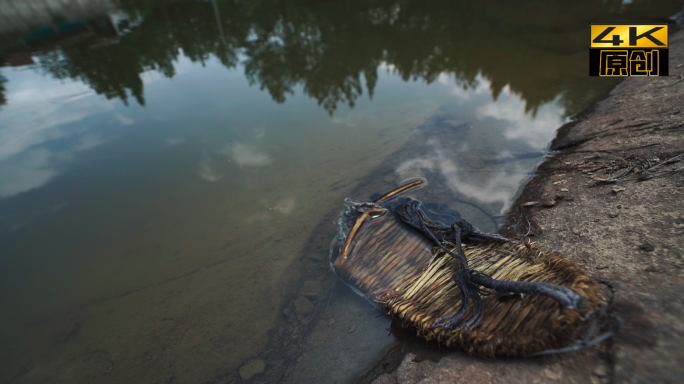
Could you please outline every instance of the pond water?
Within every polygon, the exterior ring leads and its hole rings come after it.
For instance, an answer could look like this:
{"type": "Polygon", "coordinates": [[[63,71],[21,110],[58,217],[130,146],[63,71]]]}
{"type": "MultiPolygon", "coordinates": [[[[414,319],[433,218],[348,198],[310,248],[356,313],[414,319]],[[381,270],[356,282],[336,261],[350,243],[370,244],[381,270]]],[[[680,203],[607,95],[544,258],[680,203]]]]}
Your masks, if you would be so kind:
{"type": "Polygon", "coordinates": [[[125,383],[354,382],[398,341],[386,332],[391,320],[335,279],[329,270],[328,247],[334,235],[333,222],[347,196],[361,201],[418,176],[428,180],[428,187],[414,194],[421,200],[448,204],[483,230],[494,231],[519,190],[542,159],[557,129],[611,89],[616,80],[587,77],[589,22],[660,21],[682,8],[673,1],[525,1],[524,6],[494,2],[353,1],[349,2],[130,0],[0,0],[0,125],[0,369],[1,383],[125,383]],[[247,379],[247,369],[238,369],[257,358],[255,377],[247,379]]]}

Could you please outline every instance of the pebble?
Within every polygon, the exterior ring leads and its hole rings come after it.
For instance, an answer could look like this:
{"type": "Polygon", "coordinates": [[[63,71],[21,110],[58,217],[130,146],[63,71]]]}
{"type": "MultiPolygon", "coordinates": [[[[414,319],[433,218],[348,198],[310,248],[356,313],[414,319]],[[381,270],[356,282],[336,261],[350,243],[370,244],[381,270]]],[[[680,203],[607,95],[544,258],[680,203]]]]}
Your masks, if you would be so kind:
{"type": "Polygon", "coordinates": [[[294,301],[295,310],[297,314],[300,318],[306,317],[308,315],[314,310],[314,305],[305,297],[301,296],[294,301]]]}
{"type": "Polygon", "coordinates": [[[553,366],[545,368],[541,373],[542,373],[542,375],[549,379],[553,381],[559,381],[561,380],[563,376],[562,369],[558,364],[554,364],[553,366]]]}
{"type": "Polygon", "coordinates": [[[327,288],[325,284],[319,281],[309,280],[304,283],[300,289],[299,293],[303,296],[312,301],[321,300],[325,294],[327,288]]]}
{"type": "Polygon", "coordinates": [[[640,250],[641,249],[645,251],[650,252],[654,250],[655,249],[653,245],[649,243],[644,243],[640,246],[640,250]]]}
{"type": "Polygon", "coordinates": [[[603,377],[607,375],[607,370],[605,366],[603,365],[599,365],[593,370],[593,374],[600,377],[603,377]]]}
{"type": "Polygon", "coordinates": [[[327,258],[328,254],[324,252],[316,251],[309,253],[307,256],[308,259],[315,262],[319,262],[324,260],[327,258]]]}
{"type": "Polygon", "coordinates": [[[255,359],[248,362],[239,369],[239,374],[242,380],[246,381],[257,375],[261,374],[265,371],[266,365],[264,361],[260,359],[255,359]]]}

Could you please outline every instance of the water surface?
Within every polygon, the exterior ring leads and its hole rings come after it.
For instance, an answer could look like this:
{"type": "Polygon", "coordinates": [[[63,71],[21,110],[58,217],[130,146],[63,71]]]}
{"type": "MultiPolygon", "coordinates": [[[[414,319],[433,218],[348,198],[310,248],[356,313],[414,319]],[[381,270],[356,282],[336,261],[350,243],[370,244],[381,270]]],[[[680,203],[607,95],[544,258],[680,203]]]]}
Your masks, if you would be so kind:
{"type": "Polygon", "coordinates": [[[238,368],[255,357],[268,363],[256,382],[353,382],[396,341],[386,332],[390,320],[339,283],[329,296],[319,295],[315,320],[297,315],[292,303],[308,281],[328,288],[333,282],[326,256],[335,218],[345,197],[362,200],[416,176],[428,179],[429,187],[415,194],[423,200],[447,204],[484,230],[496,231],[499,219],[543,156],[557,129],[613,87],[614,80],[587,77],[589,22],[653,21],[678,12],[678,2],[526,1],[524,6],[491,2],[354,1],[350,2],[265,1],[102,1],[0,0],[0,143],[0,383],[133,383],[239,383],[238,368]]]}

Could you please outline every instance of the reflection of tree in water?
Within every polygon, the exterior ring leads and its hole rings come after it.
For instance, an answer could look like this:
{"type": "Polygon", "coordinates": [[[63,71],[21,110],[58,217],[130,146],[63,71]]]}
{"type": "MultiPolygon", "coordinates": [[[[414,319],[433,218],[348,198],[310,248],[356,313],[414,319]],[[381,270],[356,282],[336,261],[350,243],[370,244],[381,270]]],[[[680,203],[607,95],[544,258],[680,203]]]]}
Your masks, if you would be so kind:
{"type": "Polygon", "coordinates": [[[0,107],[1,107],[6,104],[5,89],[5,84],[7,80],[0,72],[0,107]]]}
{"type": "Polygon", "coordinates": [[[373,26],[364,18],[340,15],[335,6],[330,9],[323,8],[319,11],[285,16],[266,28],[259,26],[252,31],[256,38],[245,44],[245,73],[252,84],[259,83],[262,89],[267,89],[275,101],[284,102],[286,94],[291,93],[296,84],[302,84],[305,92],[332,114],[338,104],[343,103],[353,106],[363,90],[361,75],[363,74],[370,97],[377,81],[377,66],[381,63],[383,53],[382,44],[372,44],[374,37],[373,26]]]}
{"type": "Polygon", "coordinates": [[[139,103],[144,105],[143,84],[140,74],[146,71],[155,70],[170,78],[175,75],[173,62],[177,59],[180,50],[193,61],[203,62],[212,54],[228,67],[235,66],[237,59],[234,47],[217,39],[218,33],[216,24],[206,22],[209,17],[214,18],[212,8],[189,3],[162,8],[146,17],[145,21],[137,30],[127,35],[119,43],[92,49],[87,42],[55,51],[39,55],[40,66],[46,72],[60,79],[67,78],[78,79],[89,85],[98,93],[110,98],[119,97],[126,103],[129,91],[139,103]]]}
{"type": "MultiPolygon", "coordinates": [[[[303,0],[225,1],[207,2],[150,0],[141,9],[134,0],[121,0],[122,7],[126,12],[141,14],[144,19],[142,25],[115,44],[92,49],[85,43],[40,56],[40,67],[55,77],[81,79],[100,94],[126,101],[128,92],[144,105],[141,73],[152,69],[170,77],[174,75],[173,61],[177,59],[180,50],[194,62],[203,62],[213,55],[229,68],[236,66],[239,53],[244,55],[245,73],[251,84],[258,84],[278,102],[283,102],[296,86],[301,85],[306,93],[332,114],[340,103],[353,106],[365,87],[371,97],[377,81],[377,67],[384,62],[405,80],[435,81],[441,73],[452,73],[459,84],[467,88],[475,85],[478,73],[489,79],[495,98],[507,84],[526,101],[528,111],[534,112],[538,107],[562,94],[570,114],[597,95],[588,93],[597,79],[587,77],[587,14],[596,19],[603,17],[648,17],[639,1],[631,4],[618,14],[620,8],[602,0],[558,1],[528,1],[528,8],[511,3],[462,1],[376,0],[322,4],[303,0]]],[[[649,2],[651,14],[670,12],[669,8],[649,2]]]]}

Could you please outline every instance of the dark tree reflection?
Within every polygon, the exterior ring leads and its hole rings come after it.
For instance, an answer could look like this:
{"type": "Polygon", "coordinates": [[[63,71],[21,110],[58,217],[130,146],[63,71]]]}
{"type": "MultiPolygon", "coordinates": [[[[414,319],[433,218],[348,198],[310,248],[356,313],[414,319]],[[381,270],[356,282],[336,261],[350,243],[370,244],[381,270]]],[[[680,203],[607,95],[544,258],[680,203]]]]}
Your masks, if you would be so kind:
{"type": "Polygon", "coordinates": [[[1,107],[6,104],[7,100],[6,101],[5,90],[5,84],[7,80],[1,73],[0,75],[0,107],[1,107]]]}
{"type": "Polygon", "coordinates": [[[561,96],[570,114],[596,96],[596,79],[586,76],[588,23],[596,20],[633,21],[646,20],[676,12],[678,6],[664,0],[632,3],[624,6],[621,1],[581,0],[573,2],[532,0],[524,3],[486,1],[482,2],[443,0],[380,0],[323,2],[306,0],[219,0],[199,2],[192,0],[120,0],[121,9],[131,15],[139,15],[143,22],[129,33],[108,44],[94,38],[40,54],[37,68],[57,78],[74,78],[90,85],[97,93],[126,102],[131,96],[144,105],[142,72],[154,70],[168,77],[174,76],[174,62],[181,53],[194,62],[203,63],[213,56],[228,68],[235,68],[240,54],[248,81],[268,92],[275,101],[282,104],[298,85],[331,114],[342,104],[353,106],[365,90],[371,98],[378,79],[378,65],[385,63],[403,79],[433,82],[443,73],[450,74],[465,88],[475,86],[478,73],[489,79],[495,98],[507,85],[526,101],[526,108],[533,113],[543,104],[561,96]]]}

